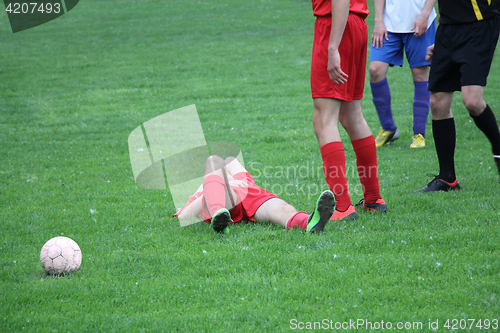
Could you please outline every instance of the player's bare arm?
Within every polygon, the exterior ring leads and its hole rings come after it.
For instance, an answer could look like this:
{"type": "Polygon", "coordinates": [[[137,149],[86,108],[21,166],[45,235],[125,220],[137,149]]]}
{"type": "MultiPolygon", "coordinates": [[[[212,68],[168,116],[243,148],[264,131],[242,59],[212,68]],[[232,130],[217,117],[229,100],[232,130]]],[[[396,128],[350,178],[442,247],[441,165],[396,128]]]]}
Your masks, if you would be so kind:
{"type": "Polygon", "coordinates": [[[427,0],[425,5],[421,13],[416,20],[413,25],[411,29],[412,30],[414,30],[414,36],[419,37],[426,33],[427,31],[428,20],[431,13],[436,3],[436,0],[427,0]]]}
{"type": "Polygon", "coordinates": [[[349,0],[332,0],[332,21],[328,52],[328,62],[327,69],[331,80],[336,84],[343,84],[347,81],[348,75],[341,70],[341,58],[338,50],[344,31],[348,19],[350,2],[349,0]]]}
{"type": "Polygon", "coordinates": [[[383,17],[383,13],[385,6],[385,0],[374,0],[374,9],[375,13],[374,28],[371,40],[372,45],[376,48],[383,47],[384,40],[388,41],[389,40],[388,36],[388,32],[384,23],[383,17]]]}

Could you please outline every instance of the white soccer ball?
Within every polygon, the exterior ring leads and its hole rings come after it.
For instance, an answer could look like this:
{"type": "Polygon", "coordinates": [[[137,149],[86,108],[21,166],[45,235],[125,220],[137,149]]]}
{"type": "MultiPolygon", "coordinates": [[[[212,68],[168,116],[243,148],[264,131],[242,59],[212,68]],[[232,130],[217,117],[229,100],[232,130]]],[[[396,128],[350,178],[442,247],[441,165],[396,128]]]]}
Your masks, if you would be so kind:
{"type": "Polygon", "coordinates": [[[77,243],[68,237],[59,236],[53,238],[46,242],[42,248],[40,255],[40,259],[42,266],[46,273],[53,275],[59,275],[65,273],[70,273],[75,271],[80,267],[82,259],[81,251],[77,243]]]}

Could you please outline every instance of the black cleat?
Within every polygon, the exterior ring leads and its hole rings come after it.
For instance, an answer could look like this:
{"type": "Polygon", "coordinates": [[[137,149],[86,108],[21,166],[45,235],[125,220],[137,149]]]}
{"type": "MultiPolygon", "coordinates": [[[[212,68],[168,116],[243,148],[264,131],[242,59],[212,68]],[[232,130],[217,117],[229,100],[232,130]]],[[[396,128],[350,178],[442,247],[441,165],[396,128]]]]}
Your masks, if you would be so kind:
{"type": "Polygon", "coordinates": [[[457,179],[452,183],[447,182],[444,180],[439,178],[439,174],[430,182],[424,187],[421,189],[414,192],[419,193],[423,193],[441,191],[448,191],[459,190],[460,186],[457,179]]]}

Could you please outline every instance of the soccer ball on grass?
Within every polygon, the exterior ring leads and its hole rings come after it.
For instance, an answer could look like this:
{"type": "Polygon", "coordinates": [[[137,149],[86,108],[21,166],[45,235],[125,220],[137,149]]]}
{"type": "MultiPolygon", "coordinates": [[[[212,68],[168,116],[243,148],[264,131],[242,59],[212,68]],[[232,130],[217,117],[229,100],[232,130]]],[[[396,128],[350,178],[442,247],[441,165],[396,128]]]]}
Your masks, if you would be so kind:
{"type": "Polygon", "coordinates": [[[46,273],[53,275],[57,275],[74,272],[80,267],[82,259],[81,251],[77,243],[68,237],[60,236],[51,239],[43,245],[40,255],[40,259],[42,266],[46,273]]]}

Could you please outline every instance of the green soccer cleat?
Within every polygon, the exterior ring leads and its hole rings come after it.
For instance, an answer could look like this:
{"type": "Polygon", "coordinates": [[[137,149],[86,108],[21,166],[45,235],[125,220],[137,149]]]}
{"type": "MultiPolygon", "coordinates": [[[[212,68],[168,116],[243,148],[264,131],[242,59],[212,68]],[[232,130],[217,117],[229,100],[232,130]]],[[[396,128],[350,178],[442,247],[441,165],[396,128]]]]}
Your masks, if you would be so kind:
{"type": "Polygon", "coordinates": [[[316,203],[316,206],[313,212],[309,217],[306,231],[310,233],[319,233],[323,232],[325,226],[329,219],[332,215],[335,205],[335,201],[334,196],[332,192],[327,190],[321,194],[316,203]]]}
{"type": "Polygon", "coordinates": [[[386,131],[382,129],[381,129],[378,134],[375,140],[376,146],[377,147],[381,147],[385,145],[387,143],[392,142],[398,139],[399,137],[399,132],[397,128],[395,131],[386,131]]]}
{"type": "Polygon", "coordinates": [[[216,232],[221,233],[228,234],[229,230],[228,226],[232,221],[230,214],[230,213],[226,208],[222,208],[217,211],[213,216],[210,224],[211,226],[216,232]]]}

